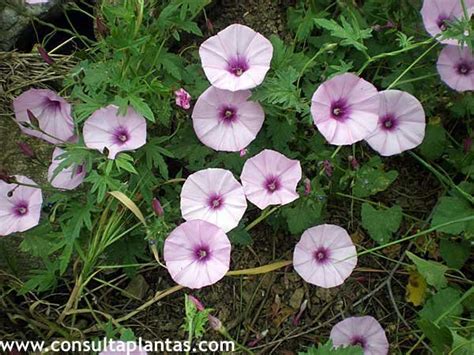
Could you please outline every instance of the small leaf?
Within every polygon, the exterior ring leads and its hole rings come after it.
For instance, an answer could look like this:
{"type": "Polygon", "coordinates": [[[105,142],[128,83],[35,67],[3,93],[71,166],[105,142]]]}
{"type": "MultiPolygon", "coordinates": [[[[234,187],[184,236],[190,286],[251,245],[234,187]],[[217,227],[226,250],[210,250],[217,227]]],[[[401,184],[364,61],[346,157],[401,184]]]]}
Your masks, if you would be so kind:
{"type": "Polygon", "coordinates": [[[433,160],[438,159],[443,153],[446,147],[447,140],[446,135],[446,131],[439,122],[433,123],[430,122],[426,127],[425,137],[422,144],[420,146],[420,150],[423,156],[424,156],[428,159],[433,160]]]}
{"type": "Polygon", "coordinates": [[[447,264],[450,268],[457,269],[461,269],[462,267],[469,258],[471,251],[471,245],[470,241],[462,240],[458,242],[446,239],[442,239],[440,245],[440,253],[443,259],[447,264]]]}
{"type": "Polygon", "coordinates": [[[427,284],[422,275],[414,270],[410,270],[409,276],[408,283],[406,287],[406,300],[411,303],[415,306],[419,306],[423,304],[425,299],[427,288],[427,284]]]}
{"type": "Polygon", "coordinates": [[[415,265],[418,271],[425,279],[428,284],[434,287],[439,290],[447,286],[447,280],[444,274],[448,269],[448,267],[440,263],[433,261],[425,260],[408,251],[407,250],[406,254],[415,265]]]}
{"type": "Polygon", "coordinates": [[[377,209],[373,207],[368,203],[364,203],[361,210],[362,224],[365,229],[367,229],[371,238],[381,245],[385,244],[391,240],[392,234],[396,232],[399,228],[402,220],[402,208],[397,205],[387,209],[377,209]]]}
{"type": "Polygon", "coordinates": [[[236,228],[229,233],[229,237],[232,243],[239,245],[245,246],[250,245],[252,244],[253,240],[249,233],[243,228],[236,228]]]}
{"type": "Polygon", "coordinates": [[[422,318],[441,325],[449,325],[453,324],[453,318],[461,315],[463,311],[463,307],[460,303],[461,295],[460,291],[453,288],[446,288],[439,291],[428,300],[423,308],[419,313],[420,317],[422,318]]]}
{"type": "Polygon", "coordinates": [[[155,122],[155,118],[153,112],[147,103],[144,102],[142,98],[135,96],[131,96],[129,97],[130,103],[137,112],[142,115],[147,119],[152,122],[155,122]]]}

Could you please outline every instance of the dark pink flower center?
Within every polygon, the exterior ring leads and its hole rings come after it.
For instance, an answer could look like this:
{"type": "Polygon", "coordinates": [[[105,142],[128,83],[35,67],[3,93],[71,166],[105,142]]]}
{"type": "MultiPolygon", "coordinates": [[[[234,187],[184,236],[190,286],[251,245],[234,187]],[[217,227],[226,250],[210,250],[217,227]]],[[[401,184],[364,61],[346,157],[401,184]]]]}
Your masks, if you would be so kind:
{"type": "Polygon", "coordinates": [[[228,61],[228,66],[227,70],[234,75],[238,77],[240,77],[243,73],[249,69],[249,65],[247,60],[243,57],[239,55],[236,56],[228,61]]]}
{"type": "Polygon", "coordinates": [[[128,130],[127,129],[127,128],[121,126],[117,128],[116,128],[113,134],[115,143],[119,145],[123,145],[124,144],[130,139],[130,135],[128,130]]]}
{"type": "Polygon", "coordinates": [[[351,340],[351,345],[360,345],[364,350],[366,346],[366,339],[364,337],[360,336],[354,336],[351,340]]]}
{"type": "Polygon", "coordinates": [[[456,68],[456,71],[461,75],[469,75],[471,72],[473,68],[473,66],[472,64],[465,61],[460,63],[459,63],[456,68]]]}
{"type": "Polygon", "coordinates": [[[194,253],[197,261],[202,262],[203,262],[207,261],[210,257],[211,254],[210,251],[209,247],[205,245],[200,245],[202,246],[199,246],[194,249],[194,253]]]}
{"type": "Polygon", "coordinates": [[[446,31],[448,28],[448,24],[450,20],[450,18],[443,15],[440,15],[440,16],[437,21],[437,25],[442,32],[446,31]]]}
{"type": "Polygon", "coordinates": [[[218,194],[212,194],[209,198],[207,203],[210,208],[215,210],[219,209],[223,207],[224,200],[222,196],[218,194]]]}
{"type": "Polygon", "coordinates": [[[219,118],[222,122],[227,123],[232,123],[236,121],[238,116],[237,114],[237,110],[234,106],[226,105],[222,107],[221,108],[219,112],[219,118]]]}
{"type": "Polygon", "coordinates": [[[270,176],[266,178],[264,183],[264,187],[269,193],[273,193],[281,189],[281,184],[280,179],[276,176],[270,176]]]}
{"type": "Polygon", "coordinates": [[[398,123],[397,120],[394,115],[390,114],[387,114],[380,119],[381,126],[383,130],[391,131],[391,130],[395,129],[398,123]]]}
{"type": "Polygon", "coordinates": [[[328,249],[323,247],[319,247],[319,248],[315,250],[313,255],[315,260],[318,264],[322,264],[326,263],[329,259],[329,257],[330,253],[328,249]]]}
{"type": "Polygon", "coordinates": [[[28,212],[28,203],[24,201],[23,201],[16,203],[13,209],[13,212],[15,216],[20,217],[25,216],[28,212]]]}
{"type": "Polygon", "coordinates": [[[350,113],[350,107],[344,99],[339,99],[331,104],[331,116],[333,119],[340,120],[344,120],[348,118],[350,113]]]}

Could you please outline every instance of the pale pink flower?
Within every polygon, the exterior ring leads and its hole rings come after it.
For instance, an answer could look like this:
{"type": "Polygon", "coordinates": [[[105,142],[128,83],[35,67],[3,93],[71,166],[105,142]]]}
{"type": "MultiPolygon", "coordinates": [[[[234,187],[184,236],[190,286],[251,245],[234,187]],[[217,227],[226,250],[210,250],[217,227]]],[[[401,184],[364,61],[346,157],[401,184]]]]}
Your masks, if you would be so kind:
{"type": "Polygon", "coordinates": [[[40,4],[49,2],[49,0],[25,0],[26,3],[31,5],[34,4],[40,4]]]}
{"type": "Polygon", "coordinates": [[[384,330],[376,319],[370,316],[363,316],[361,317],[349,317],[338,323],[331,329],[330,337],[335,348],[348,346],[351,345],[360,345],[363,349],[365,355],[384,355],[388,354],[389,344],[384,330]]]}
{"type": "Polygon", "coordinates": [[[222,279],[229,269],[231,248],[230,242],[227,236],[222,229],[208,222],[200,220],[193,220],[183,223],[174,229],[165,241],[164,246],[164,258],[168,271],[175,282],[180,285],[194,289],[198,289],[213,284],[222,279]]]}
{"type": "MultiPolygon", "coordinates": [[[[433,37],[438,37],[447,29],[449,24],[456,21],[464,16],[464,12],[461,4],[461,0],[424,0],[422,10],[421,8],[421,13],[426,31],[433,37]]],[[[470,17],[474,11],[474,0],[464,0],[470,17]]],[[[446,39],[439,41],[444,44],[455,45],[459,44],[458,40],[454,39],[446,39]]]]}
{"type": "Polygon", "coordinates": [[[148,354],[145,350],[140,349],[139,344],[133,341],[127,341],[127,342],[119,340],[110,341],[105,349],[98,354],[101,355],[146,355],[148,354]]]}
{"type": "Polygon", "coordinates": [[[296,187],[302,176],[302,169],[299,161],[290,159],[278,152],[271,150],[264,150],[246,161],[241,174],[241,179],[244,190],[248,200],[261,209],[263,209],[270,205],[284,205],[296,200],[299,196],[296,191],[296,187]]]}
{"type": "Polygon", "coordinates": [[[47,89],[29,89],[13,100],[13,105],[15,114],[15,118],[21,130],[26,134],[40,138],[54,144],[61,143],[70,140],[74,135],[74,123],[71,114],[71,105],[64,99],[51,90],[47,89]],[[37,120],[36,123],[31,121],[37,120]]]}
{"type": "Polygon", "coordinates": [[[437,63],[437,70],[442,80],[451,88],[459,92],[470,91],[474,90],[474,57],[470,48],[466,46],[465,47],[451,46],[445,46],[440,53],[437,63]]]}
{"type": "Polygon", "coordinates": [[[351,73],[344,73],[336,76],[320,85],[312,97],[311,113],[315,124],[319,131],[331,145],[349,145],[365,139],[376,127],[378,118],[379,102],[378,90],[370,83],[359,77],[351,73]]]}
{"type": "Polygon", "coordinates": [[[122,116],[118,112],[118,107],[113,104],[95,111],[86,121],[83,130],[84,140],[87,147],[92,149],[96,149],[102,152],[107,148],[109,159],[114,159],[119,152],[133,150],[143,146],[146,142],[146,120],[129,106],[126,114],[122,116]]]}
{"type": "Polygon", "coordinates": [[[426,122],[424,109],[419,101],[409,93],[397,90],[387,90],[379,93],[381,99],[379,113],[379,121],[376,129],[366,140],[370,146],[380,154],[384,156],[389,156],[399,154],[404,151],[412,149],[421,144],[424,138],[426,122]]]}
{"type": "Polygon", "coordinates": [[[61,170],[60,172],[56,173],[56,169],[57,169],[64,159],[57,158],[66,152],[57,146],[53,152],[52,161],[49,167],[48,172],[48,180],[52,186],[57,188],[66,190],[70,190],[74,189],[80,185],[84,180],[86,173],[84,165],[80,165],[74,164],[68,167],[61,170]]]}
{"type": "Polygon", "coordinates": [[[324,224],[307,229],[301,237],[294,250],[293,262],[294,268],[299,275],[307,282],[325,288],[331,288],[342,284],[351,274],[357,263],[356,249],[350,237],[345,229],[336,225],[324,224]]]}
{"type": "Polygon", "coordinates": [[[192,174],[188,177],[183,185],[181,193],[181,209],[182,215],[185,220],[203,220],[211,223],[221,228],[226,232],[230,231],[238,225],[247,207],[246,199],[243,188],[230,171],[224,169],[210,168],[192,174]]]}
{"type": "Polygon", "coordinates": [[[203,68],[206,76],[212,85],[220,89],[235,91],[249,89],[253,88],[261,84],[269,68],[273,53],[273,48],[271,42],[263,36],[252,29],[246,26],[238,24],[233,24],[221,31],[216,35],[209,38],[200,45],[199,52],[203,68]]]}
{"type": "MultiPolygon", "coordinates": [[[[22,232],[35,227],[39,223],[43,199],[41,189],[34,187],[20,185],[16,183],[6,183],[0,179],[0,236],[5,236],[17,232],[22,232]]],[[[28,185],[37,186],[35,182],[30,179],[23,176],[15,176],[17,182],[28,185]]]]}
{"type": "Polygon", "coordinates": [[[175,93],[175,97],[176,105],[186,110],[190,108],[191,95],[186,91],[182,88],[180,88],[180,89],[174,92],[175,93]]]}
{"type": "Polygon", "coordinates": [[[202,143],[211,148],[218,151],[230,151],[228,152],[240,151],[245,148],[255,139],[263,124],[264,120],[264,112],[260,104],[248,100],[252,92],[248,90],[233,92],[225,90],[221,90],[211,86],[198,98],[192,114],[193,126],[197,136],[202,143]]]}

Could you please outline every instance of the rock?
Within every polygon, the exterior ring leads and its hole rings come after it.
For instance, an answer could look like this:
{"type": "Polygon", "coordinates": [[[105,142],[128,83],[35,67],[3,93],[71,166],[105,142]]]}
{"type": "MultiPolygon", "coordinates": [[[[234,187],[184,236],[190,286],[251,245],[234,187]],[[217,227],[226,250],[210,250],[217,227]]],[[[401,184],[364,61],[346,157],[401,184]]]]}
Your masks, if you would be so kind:
{"type": "Polygon", "coordinates": [[[136,299],[140,299],[140,300],[144,299],[149,288],[149,286],[147,282],[144,277],[140,274],[137,274],[130,282],[124,291],[124,295],[135,298],[136,299]]]}
{"type": "Polygon", "coordinates": [[[299,310],[300,307],[303,301],[304,295],[305,293],[303,288],[299,288],[297,289],[296,289],[290,299],[289,304],[294,310],[299,310]]]}
{"type": "Polygon", "coordinates": [[[56,12],[59,8],[60,0],[51,0],[46,3],[34,4],[26,4],[21,0],[7,0],[6,2],[0,5],[0,51],[7,51],[12,49],[17,40],[20,36],[31,24],[30,18],[34,16],[47,19],[46,18],[56,12]]]}

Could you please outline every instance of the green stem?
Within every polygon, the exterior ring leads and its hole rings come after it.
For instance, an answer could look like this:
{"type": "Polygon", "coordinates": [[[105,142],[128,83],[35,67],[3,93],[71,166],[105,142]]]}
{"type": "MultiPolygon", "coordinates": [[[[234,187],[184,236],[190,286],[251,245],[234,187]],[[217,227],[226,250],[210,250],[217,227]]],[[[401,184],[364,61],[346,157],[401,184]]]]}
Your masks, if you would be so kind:
{"type": "Polygon", "coordinates": [[[277,210],[278,210],[280,206],[276,206],[274,207],[269,209],[265,209],[258,218],[257,218],[248,225],[245,228],[246,231],[249,231],[277,210]]]}

